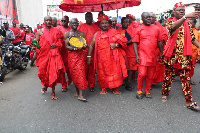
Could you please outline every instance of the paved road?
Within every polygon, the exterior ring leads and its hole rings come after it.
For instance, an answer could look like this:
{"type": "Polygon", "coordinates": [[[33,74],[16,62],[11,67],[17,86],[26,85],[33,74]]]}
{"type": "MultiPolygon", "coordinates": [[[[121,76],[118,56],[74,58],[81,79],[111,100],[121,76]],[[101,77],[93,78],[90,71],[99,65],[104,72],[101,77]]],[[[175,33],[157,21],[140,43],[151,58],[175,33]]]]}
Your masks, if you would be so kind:
{"type": "MultiPolygon", "coordinates": [[[[151,92],[153,97],[152,99],[148,99],[144,98],[141,100],[136,99],[136,90],[131,92],[125,91],[123,86],[119,88],[123,93],[120,95],[115,95],[109,92],[105,95],[99,95],[100,87],[97,86],[97,92],[92,93],[87,90],[84,91],[84,95],[89,101],[85,103],[78,101],[73,95],[75,91],[74,85],[70,85],[68,92],[61,92],[61,85],[59,84],[56,88],[56,93],[59,99],[55,101],[50,98],[51,91],[49,90],[44,95],[39,92],[42,86],[37,76],[37,67],[32,68],[28,67],[24,72],[15,71],[7,75],[3,85],[0,86],[0,133],[77,133],[119,133],[148,132],[152,133],[185,132],[200,133],[200,112],[191,111],[185,107],[185,100],[182,91],[179,77],[176,77],[176,82],[173,83],[172,89],[167,103],[162,103],[160,99],[161,95],[161,83],[154,86],[151,92]]],[[[200,104],[200,86],[199,82],[200,68],[200,64],[197,64],[195,71],[195,75],[193,79],[197,84],[196,86],[192,86],[194,99],[196,101],[200,104]]],[[[131,83],[136,87],[136,81],[131,83]]]]}

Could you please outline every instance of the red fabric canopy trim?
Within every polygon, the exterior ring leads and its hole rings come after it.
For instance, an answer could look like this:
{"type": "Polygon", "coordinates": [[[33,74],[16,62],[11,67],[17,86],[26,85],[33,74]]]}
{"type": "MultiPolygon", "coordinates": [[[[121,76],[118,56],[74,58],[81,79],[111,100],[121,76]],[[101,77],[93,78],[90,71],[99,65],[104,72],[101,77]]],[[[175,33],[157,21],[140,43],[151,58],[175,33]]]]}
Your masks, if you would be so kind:
{"type": "Polygon", "coordinates": [[[101,4],[103,5],[103,10],[106,11],[118,9],[129,7],[131,7],[140,5],[141,1],[142,0],[94,0],[63,0],[59,6],[59,8],[65,11],[70,12],[78,13],[89,12],[97,12],[102,11],[101,4]]]}

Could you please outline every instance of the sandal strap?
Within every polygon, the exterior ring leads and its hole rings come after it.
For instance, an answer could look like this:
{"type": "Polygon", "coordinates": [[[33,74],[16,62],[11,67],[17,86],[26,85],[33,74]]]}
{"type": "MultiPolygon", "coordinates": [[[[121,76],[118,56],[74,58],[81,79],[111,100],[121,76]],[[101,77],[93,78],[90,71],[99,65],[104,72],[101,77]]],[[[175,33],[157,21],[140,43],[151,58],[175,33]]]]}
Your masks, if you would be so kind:
{"type": "Polygon", "coordinates": [[[162,96],[161,98],[166,100],[167,98],[167,96],[162,96]]]}
{"type": "Polygon", "coordinates": [[[194,102],[189,105],[190,107],[195,106],[197,106],[197,102],[194,102]]]}

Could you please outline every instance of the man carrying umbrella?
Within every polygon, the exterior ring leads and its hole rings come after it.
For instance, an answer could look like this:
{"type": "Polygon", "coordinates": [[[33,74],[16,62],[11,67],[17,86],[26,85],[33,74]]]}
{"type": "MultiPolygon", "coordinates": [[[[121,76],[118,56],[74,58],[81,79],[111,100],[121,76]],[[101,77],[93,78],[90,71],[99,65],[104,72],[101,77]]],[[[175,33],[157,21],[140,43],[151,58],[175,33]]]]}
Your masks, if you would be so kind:
{"type": "MultiPolygon", "coordinates": [[[[86,23],[79,26],[78,29],[79,30],[85,33],[85,37],[87,44],[88,45],[89,45],[93,36],[99,29],[99,27],[97,25],[93,24],[93,16],[91,12],[87,12],[85,15],[85,17],[86,23]]],[[[86,72],[88,83],[89,88],[91,92],[96,91],[94,90],[95,82],[95,71],[93,63],[94,57],[94,56],[92,53],[91,60],[92,58],[92,63],[88,66],[86,66],[86,72]]],[[[88,48],[86,48],[84,52],[88,53],[86,52],[88,52],[88,48]]]]}

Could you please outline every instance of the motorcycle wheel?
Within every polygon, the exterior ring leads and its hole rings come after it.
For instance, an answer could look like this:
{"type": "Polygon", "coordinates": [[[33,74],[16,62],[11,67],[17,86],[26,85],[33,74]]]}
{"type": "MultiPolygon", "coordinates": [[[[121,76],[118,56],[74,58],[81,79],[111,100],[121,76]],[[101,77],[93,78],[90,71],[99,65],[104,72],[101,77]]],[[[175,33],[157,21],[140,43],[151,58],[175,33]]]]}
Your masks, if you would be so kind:
{"type": "Polygon", "coordinates": [[[0,81],[1,83],[4,79],[7,72],[6,68],[1,68],[0,71],[0,81]]]}
{"type": "Polygon", "coordinates": [[[28,63],[28,58],[23,59],[25,58],[22,59],[22,63],[21,66],[17,69],[21,71],[21,70],[25,70],[27,66],[28,63]],[[23,62],[27,62],[26,64],[23,62]]]}

